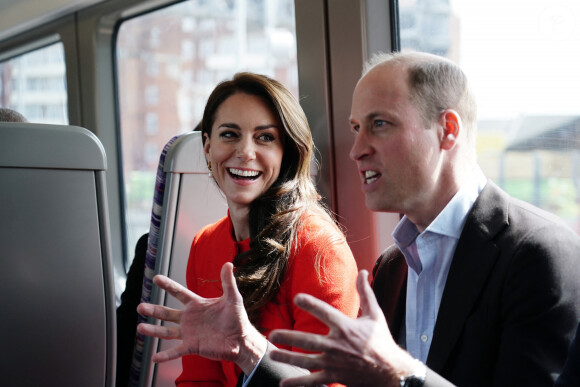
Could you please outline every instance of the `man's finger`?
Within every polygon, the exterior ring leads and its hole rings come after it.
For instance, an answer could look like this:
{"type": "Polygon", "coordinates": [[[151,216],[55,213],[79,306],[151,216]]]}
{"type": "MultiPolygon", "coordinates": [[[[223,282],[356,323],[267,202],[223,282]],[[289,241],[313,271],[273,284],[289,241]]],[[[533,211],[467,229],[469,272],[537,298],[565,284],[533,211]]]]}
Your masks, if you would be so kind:
{"type": "Polygon", "coordinates": [[[279,387],[296,387],[300,386],[311,387],[321,386],[327,383],[331,383],[325,372],[316,372],[308,375],[297,377],[285,379],[280,382],[279,387]]]}
{"type": "Polygon", "coordinates": [[[181,329],[177,326],[166,326],[149,324],[145,323],[142,323],[137,325],[137,331],[141,334],[148,336],[151,336],[163,339],[181,339],[181,329]]]}
{"type": "Polygon", "coordinates": [[[307,294],[300,293],[293,299],[296,305],[314,316],[331,328],[341,326],[348,317],[338,310],[325,302],[307,294]]]}
{"type": "Polygon", "coordinates": [[[360,297],[360,301],[362,316],[368,316],[374,320],[384,320],[385,318],[383,313],[376,299],[376,297],[369,283],[368,278],[368,271],[364,270],[361,270],[357,278],[357,290],[360,297]]]}
{"type": "Polygon", "coordinates": [[[140,303],[137,308],[137,312],[143,316],[151,317],[157,319],[170,322],[179,323],[181,316],[182,312],[168,307],[145,303],[140,303]]]}
{"type": "Polygon", "coordinates": [[[153,282],[160,288],[164,290],[180,301],[181,303],[185,304],[194,299],[202,299],[200,297],[186,288],[180,284],[165,276],[161,275],[157,275],[153,278],[153,282]]]}
{"type": "Polygon", "coordinates": [[[281,330],[273,330],[270,334],[269,339],[274,343],[288,345],[294,347],[298,347],[308,351],[317,352],[323,352],[328,348],[326,336],[310,333],[298,331],[285,330],[279,329],[281,330]]]}
{"type": "Polygon", "coordinates": [[[321,369],[323,366],[320,355],[315,354],[311,354],[296,352],[289,351],[281,349],[273,349],[270,353],[270,357],[274,360],[280,362],[293,365],[302,368],[310,370],[314,370],[321,369]]]}

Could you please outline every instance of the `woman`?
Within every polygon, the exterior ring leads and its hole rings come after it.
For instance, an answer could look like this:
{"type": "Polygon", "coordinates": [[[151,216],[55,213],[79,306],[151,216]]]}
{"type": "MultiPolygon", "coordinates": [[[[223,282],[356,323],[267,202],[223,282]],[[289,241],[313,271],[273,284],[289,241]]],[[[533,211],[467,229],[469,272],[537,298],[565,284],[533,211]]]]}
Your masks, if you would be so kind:
{"type": "MultiPolygon", "coordinates": [[[[293,296],[299,292],[311,294],[333,305],[351,317],[356,317],[360,305],[355,287],[358,268],[341,232],[321,204],[310,176],[310,165],[313,143],[307,120],[298,102],[283,85],[265,76],[239,72],[233,79],[220,83],[209,97],[201,124],[204,146],[209,172],[224,195],[228,205],[228,215],[221,220],[202,229],[193,240],[186,273],[187,285],[192,292],[207,299],[215,299],[225,294],[219,274],[225,263],[233,262],[235,282],[243,298],[243,305],[251,323],[266,337],[272,329],[280,328],[325,333],[329,330],[325,325],[293,304],[293,296]]],[[[210,360],[199,356],[189,355],[182,358],[183,370],[176,382],[178,386],[235,386],[241,371],[233,362],[210,360]]]]}

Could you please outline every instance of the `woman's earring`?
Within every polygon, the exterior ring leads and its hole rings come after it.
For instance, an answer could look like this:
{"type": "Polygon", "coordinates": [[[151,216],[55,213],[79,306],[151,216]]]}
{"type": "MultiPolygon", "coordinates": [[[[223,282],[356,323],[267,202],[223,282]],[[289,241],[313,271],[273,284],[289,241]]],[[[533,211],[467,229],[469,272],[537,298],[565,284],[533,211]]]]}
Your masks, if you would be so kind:
{"type": "Polygon", "coordinates": [[[211,165],[211,161],[208,161],[207,163],[207,167],[209,171],[208,175],[211,179],[213,177],[211,165]]]}

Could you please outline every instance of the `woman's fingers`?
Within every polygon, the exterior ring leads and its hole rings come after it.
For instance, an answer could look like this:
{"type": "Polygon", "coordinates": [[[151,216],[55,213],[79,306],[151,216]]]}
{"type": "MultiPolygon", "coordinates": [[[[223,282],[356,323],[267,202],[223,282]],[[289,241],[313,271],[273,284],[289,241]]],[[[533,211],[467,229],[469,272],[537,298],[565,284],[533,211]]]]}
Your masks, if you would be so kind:
{"type": "Polygon", "coordinates": [[[137,331],[141,334],[148,336],[156,337],[162,339],[166,339],[170,340],[177,339],[181,339],[181,327],[172,325],[171,326],[157,325],[142,323],[137,326],[137,331]]]}
{"type": "Polygon", "coordinates": [[[239,293],[233,272],[233,264],[228,262],[223,265],[220,273],[223,291],[223,297],[230,302],[234,303],[239,302],[243,302],[241,294],[239,293]]]}
{"type": "Polygon", "coordinates": [[[137,311],[138,313],[144,316],[150,317],[164,321],[170,322],[179,323],[182,313],[182,311],[170,308],[163,306],[145,303],[138,304],[137,311]]]}
{"type": "Polygon", "coordinates": [[[164,351],[154,354],[152,358],[153,362],[160,363],[176,359],[189,354],[185,345],[183,344],[170,348],[164,351]]]}
{"type": "Polygon", "coordinates": [[[153,278],[153,282],[160,288],[164,290],[180,301],[184,305],[193,300],[201,300],[202,298],[196,294],[187,289],[187,288],[167,277],[162,275],[157,275],[153,278]]]}

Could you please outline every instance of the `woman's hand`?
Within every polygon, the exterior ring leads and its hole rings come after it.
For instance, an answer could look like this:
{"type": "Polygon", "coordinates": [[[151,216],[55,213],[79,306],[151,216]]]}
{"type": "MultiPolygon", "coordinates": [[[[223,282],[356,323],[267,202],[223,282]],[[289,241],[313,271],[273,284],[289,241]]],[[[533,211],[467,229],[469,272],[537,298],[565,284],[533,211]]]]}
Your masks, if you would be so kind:
{"type": "Polygon", "coordinates": [[[167,326],[147,324],[139,324],[138,333],[163,339],[179,339],[183,342],[177,346],[158,353],[153,356],[153,362],[162,362],[174,359],[186,355],[198,355],[209,359],[231,361],[237,364],[248,376],[265,352],[267,347],[267,340],[254,327],[250,322],[243,305],[243,299],[237,288],[233,274],[233,267],[232,263],[225,263],[221,271],[223,294],[220,298],[203,298],[174,281],[164,276],[159,275],[154,278],[154,283],[184,304],[184,310],[177,310],[163,306],[141,303],[137,309],[140,314],[176,324],[167,326]]]}

